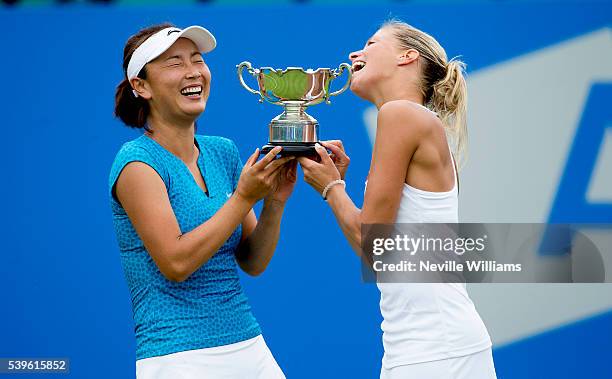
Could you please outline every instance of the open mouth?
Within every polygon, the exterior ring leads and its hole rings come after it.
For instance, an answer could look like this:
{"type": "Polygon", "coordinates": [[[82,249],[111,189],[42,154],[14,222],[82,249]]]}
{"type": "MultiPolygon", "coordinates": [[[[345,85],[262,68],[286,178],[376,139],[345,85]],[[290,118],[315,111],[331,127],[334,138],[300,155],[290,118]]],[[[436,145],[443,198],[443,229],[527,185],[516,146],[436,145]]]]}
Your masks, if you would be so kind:
{"type": "Polygon", "coordinates": [[[365,67],[366,63],[362,61],[354,61],[352,65],[352,72],[355,73],[361,70],[365,67]]]}
{"type": "Polygon", "coordinates": [[[200,85],[197,85],[193,86],[189,86],[184,88],[180,91],[182,95],[191,98],[198,98],[202,93],[202,86],[200,85]]]}

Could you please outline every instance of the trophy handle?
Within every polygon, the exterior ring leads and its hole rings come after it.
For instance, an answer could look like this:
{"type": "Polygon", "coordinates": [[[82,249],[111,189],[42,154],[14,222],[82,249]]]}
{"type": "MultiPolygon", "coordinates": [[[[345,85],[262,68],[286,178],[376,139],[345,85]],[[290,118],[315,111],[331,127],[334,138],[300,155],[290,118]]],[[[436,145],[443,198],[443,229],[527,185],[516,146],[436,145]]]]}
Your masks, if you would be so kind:
{"type": "Polygon", "coordinates": [[[327,96],[326,103],[329,104],[331,103],[330,98],[332,96],[336,96],[346,91],[349,87],[352,79],[351,66],[347,63],[340,64],[338,69],[332,70],[332,74],[333,78],[339,77],[345,71],[349,72],[348,73],[347,81],[342,88],[336,91],[331,93],[327,96]]]}
{"type": "Polygon", "coordinates": [[[263,102],[263,97],[260,91],[255,90],[249,87],[246,83],[243,78],[242,72],[244,68],[247,68],[248,73],[249,73],[254,76],[255,71],[252,67],[250,62],[246,61],[244,61],[235,67],[237,67],[237,74],[241,85],[248,91],[253,94],[259,95],[260,96],[259,103],[263,102]]]}

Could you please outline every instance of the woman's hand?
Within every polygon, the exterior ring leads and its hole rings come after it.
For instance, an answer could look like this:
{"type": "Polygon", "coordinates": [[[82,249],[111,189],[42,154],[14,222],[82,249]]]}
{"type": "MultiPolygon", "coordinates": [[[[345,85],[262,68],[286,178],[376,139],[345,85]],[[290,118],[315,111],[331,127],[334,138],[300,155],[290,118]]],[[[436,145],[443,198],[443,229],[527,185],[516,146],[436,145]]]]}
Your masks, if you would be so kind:
{"type": "Polygon", "coordinates": [[[277,172],[275,184],[274,188],[265,199],[265,201],[276,201],[284,204],[290,196],[294,188],[297,177],[296,173],[297,169],[297,162],[294,157],[290,157],[291,160],[283,165],[277,172]]]}
{"type": "Polygon", "coordinates": [[[299,157],[298,160],[304,173],[304,178],[305,182],[312,186],[315,190],[321,194],[326,186],[333,181],[341,178],[341,175],[338,169],[324,147],[317,143],[315,146],[316,151],[320,159],[320,163],[306,157],[299,157]]]}
{"type": "Polygon", "coordinates": [[[347,155],[344,148],[343,144],[341,140],[332,140],[328,141],[320,141],[321,144],[332,152],[331,156],[330,156],[340,174],[342,179],[344,180],[348,167],[350,163],[350,159],[347,155]]]}
{"type": "Polygon", "coordinates": [[[277,187],[278,177],[284,164],[294,157],[286,157],[274,159],[283,148],[278,145],[257,162],[260,153],[258,148],[249,158],[243,167],[235,193],[250,203],[254,204],[259,200],[265,197],[277,187]]]}

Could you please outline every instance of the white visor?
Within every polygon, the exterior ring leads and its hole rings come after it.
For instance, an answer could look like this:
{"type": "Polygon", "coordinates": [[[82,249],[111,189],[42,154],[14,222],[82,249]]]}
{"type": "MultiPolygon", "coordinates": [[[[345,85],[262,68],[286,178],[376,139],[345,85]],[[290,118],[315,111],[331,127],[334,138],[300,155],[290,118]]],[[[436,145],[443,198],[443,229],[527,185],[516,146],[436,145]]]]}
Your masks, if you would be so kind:
{"type": "MultiPolygon", "coordinates": [[[[127,76],[128,80],[135,79],[145,65],[161,55],[169,48],[180,38],[187,38],[194,42],[200,52],[206,53],[212,51],[216,46],[216,39],[208,30],[200,26],[190,26],[182,30],[175,27],[166,28],[156,33],[145,40],[134,52],[128,64],[127,71],[127,76]]],[[[135,91],[134,92],[135,96],[138,96],[135,91]]]]}

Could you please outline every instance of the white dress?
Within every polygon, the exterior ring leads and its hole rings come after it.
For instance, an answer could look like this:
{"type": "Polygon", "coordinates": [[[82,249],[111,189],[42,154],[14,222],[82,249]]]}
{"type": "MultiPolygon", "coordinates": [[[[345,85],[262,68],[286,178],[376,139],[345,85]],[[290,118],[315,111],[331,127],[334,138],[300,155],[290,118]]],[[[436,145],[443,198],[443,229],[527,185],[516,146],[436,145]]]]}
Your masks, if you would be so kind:
{"type": "MultiPolygon", "coordinates": [[[[384,353],[382,363],[381,378],[389,379],[394,378],[442,379],[447,378],[491,379],[496,377],[491,354],[491,339],[467,292],[465,283],[377,283],[381,294],[380,307],[383,318],[382,324],[384,353]]],[[[455,171],[455,184],[453,189],[446,192],[432,192],[421,190],[405,184],[402,193],[396,223],[458,223],[458,188],[455,171]]]]}

